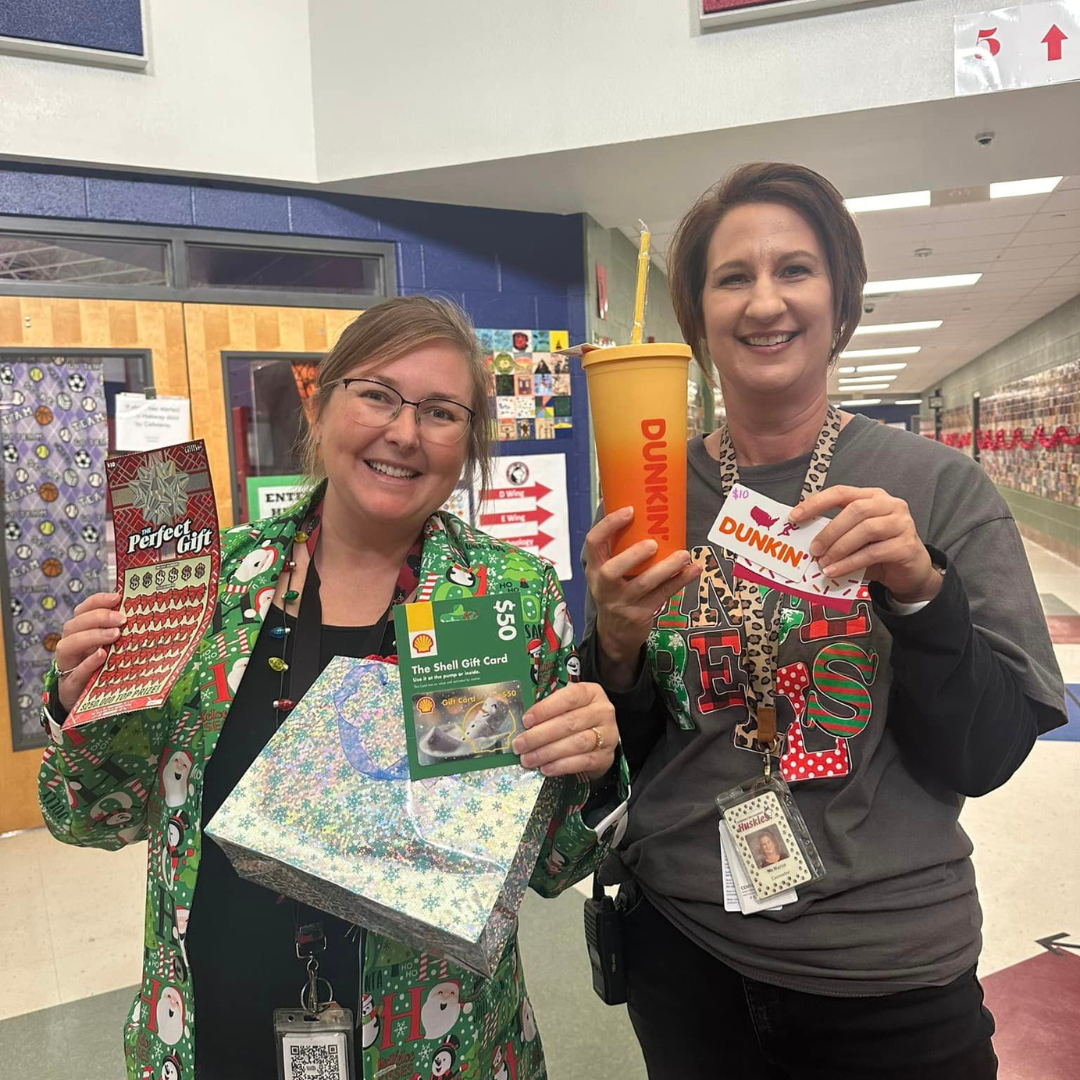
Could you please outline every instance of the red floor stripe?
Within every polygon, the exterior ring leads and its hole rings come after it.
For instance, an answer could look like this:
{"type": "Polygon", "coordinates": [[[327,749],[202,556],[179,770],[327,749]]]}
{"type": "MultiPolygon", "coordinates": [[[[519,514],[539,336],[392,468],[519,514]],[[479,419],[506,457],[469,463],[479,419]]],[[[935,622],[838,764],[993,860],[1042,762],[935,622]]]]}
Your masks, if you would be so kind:
{"type": "Polygon", "coordinates": [[[1047,952],[982,979],[987,1006],[994,1015],[998,1027],[993,1043],[1000,1062],[999,1080],[1076,1080],[1080,1075],[1080,1034],[1077,1030],[1077,1019],[1080,1014],[1080,954],[1063,950],[1064,956],[1047,952]]]}
{"type": "Polygon", "coordinates": [[[1080,644],[1080,615],[1045,616],[1052,642],[1059,644],[1080,644]]]}

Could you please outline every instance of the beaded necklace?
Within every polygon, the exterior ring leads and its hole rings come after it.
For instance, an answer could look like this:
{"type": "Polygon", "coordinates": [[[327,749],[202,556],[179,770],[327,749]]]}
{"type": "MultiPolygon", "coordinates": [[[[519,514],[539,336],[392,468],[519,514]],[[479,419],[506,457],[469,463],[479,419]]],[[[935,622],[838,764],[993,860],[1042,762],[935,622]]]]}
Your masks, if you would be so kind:
{"type": "MultiPolygon", "coordinates": [[[[273,703],[277,728],[297,703],[290,695],[290,637],[293,628],[287,625],[288,605],[301,599],[300,592],[292,587],[296,561],[291,550],[284,566],[287,577],[283,598],[282,625],[269,628],[270,637],[281,641],[281,654],[268,659],[269,667],[279,675],[279,692],[273,703]]],[[[310,602],[301,604],[301,608],[315,609],[319,614],[311,627],[304,626],[305,635],[312,639],[304,642],[306,649],[305,666],[314,670],[304,672],[309,686],[317,675],[318,638],[321,633],[321,609],[318,603],[317,574],[315,555],[322,524],[320,502],[311,511],[294,538],[294,543],[306,544],[309,558],[308,582],[305,586],[305,594],[313,586],[310,602]]],[[[393,650],[392,621],[389,616],[393,606],[406,600],[417,589],[423,542],[422,533],[407,553],[398,575],[389,605],[380,622],[384,626],[380,653],[387,657],[393,650]]],[[[296,628],[300,629],[300,609],[295,616],[296,628]]]]}

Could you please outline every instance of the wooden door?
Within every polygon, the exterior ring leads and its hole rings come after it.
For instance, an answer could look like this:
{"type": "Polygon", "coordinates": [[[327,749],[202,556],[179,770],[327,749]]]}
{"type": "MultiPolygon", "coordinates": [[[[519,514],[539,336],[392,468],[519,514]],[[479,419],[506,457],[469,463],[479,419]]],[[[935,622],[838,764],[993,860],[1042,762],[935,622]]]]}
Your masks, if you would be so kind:
{"type": "MultiPolygon", "coordinates": [[[[151,353],[155,388],[162,395],[189,397],[188,369],[185,348],[183,315],[180,303],[69,299],[0,297],[0,347],[34,349],[137,350],[151,353]]],[[[0,833],[42,825],[36,794],[36,780],[42,749],[14,750],[8,694],[3,692],[0,696],[0,833]]],[[[4,640],[0,634],[0,671],[7,672],[4,640]]]]}
{"type": "Polygon", "coordinates": [[[192,402],[193,434],[206,441],[221,526],[226,529],[235,523],[230,442],[232,431],[226,392],[223,354],[241,353],[266,355],[276,353],[321,356],[333,345],[341,332],[360,312],[351,310],[184,304],[184,314],[187,342],[188,373],[192,402]]]}

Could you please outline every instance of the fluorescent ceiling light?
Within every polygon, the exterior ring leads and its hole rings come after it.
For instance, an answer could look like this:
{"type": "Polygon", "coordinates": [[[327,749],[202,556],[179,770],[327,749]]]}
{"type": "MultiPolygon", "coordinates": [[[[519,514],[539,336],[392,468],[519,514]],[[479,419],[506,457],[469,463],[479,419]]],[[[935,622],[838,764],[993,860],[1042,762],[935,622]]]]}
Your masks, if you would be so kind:
{"type": "Polygon", "coordinates": [[[848,350],[841,353],[840,357],[844,359],[914,355],[921,351],[921,346],[902,346],[898,347],[887,347],[870,349],[848,350]]]}
{"type": "Polygon", "coordinates": [[[853,336],[872,334],[878,334],[921,331],[936,329],[942,326],[944,320],[928,320],[889,324],[861,325],[855,329],[853,336]]]}
{"type": "Polygon", "coordinates": [[[890,280],[867,283],[864,288],[864,295],[878,295],[898,292],[919,291],[944,288],[972,286],[980,280],[982,273],[965,274],[890,280]]]}
{"type": "Polygon", "coordinates": [[[901,399],[894,402],[894,404],[901,405],[922,405],[922,399],[901,399]]]}
{"type": "Polygon", "coordinates": [[[1062,182],[1063,176],[1056,176],[990,184],[990,199],[1050,193],[1062,182]]]}
{"type": "Polygon", "coordinates": [[[881,404],[881,398],[868,398],[866,399],[853,399],[841,401],[839,404],[842,406],[869,406],[881,404]]]}
{"type": "Polygon", "coordinates": [[[844,367],[840,367],[837,369],[838,373],[843,374],[850,374],[856,372],[856,367],[852,366],[846,366],[844,367]]]}
{"type": "Polygon", "coordinates": [[[888,382],[895,381],[898,376],[894,374],[881,374],[879,375],[843,377],[839,379],[839,385],[851,384],[888,382]]]}
{"type": "Polygon", "coordinates": [[[892,389],[891,385],[887,384],[870,384],[864,385],[860,384],[850,385],[841,385],[838,390],[842,393],[860,393],[880,391],[887,391],[892,389]]]}
{"type": "Polygon", "coordinates": [[[852,213],[863,213],[876,211],[929,206],[931,202],[931,192],[926,190],[854,198],[845,200],[845,207],[852,213]]]}
{"type": "Polygon", "coordinates": [[[871,365],[861,365],[856,369],[860,374],[866,372],[878,372],[899,371],[905,369],[908,365],[902,362],[900,363],[895,363],[871,365]]]}

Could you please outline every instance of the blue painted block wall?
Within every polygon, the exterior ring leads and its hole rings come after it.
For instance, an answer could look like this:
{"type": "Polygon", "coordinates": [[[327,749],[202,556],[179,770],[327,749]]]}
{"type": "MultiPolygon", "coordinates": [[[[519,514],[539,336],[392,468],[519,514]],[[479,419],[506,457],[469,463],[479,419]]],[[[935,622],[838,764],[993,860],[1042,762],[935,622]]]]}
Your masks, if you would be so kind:
{"type": "Polygon", "coordinates": [[[141,55],[143,51],[141,0],[4,0],[0,7],[0,35],[40,42],[57,43],[93,49],[141,55]]]}
{"type": "MultiPolygon", "coordinates": [[[[72,172],[0,168],[0,214],[248,231],[393,242],[397,253],[399,291],[405,294],[426,292],[449,296],[463,306],[478,327],[510,329],[568,330],[571,344],[585,338],[584,220],[581,215],[563,216],[354,196],[338,196],[231,185],[72,172]]],[[[584,581],[576,561],[591,520],[587,392],[584,374],[576,360],[573,366],[574,425],[572,438],[499,444],[497,453],[531,454],[561,452],[566,454],[572,554],[575,561],[574,578],[563,584],[577,627],[584,628],[584,581]]]]}

